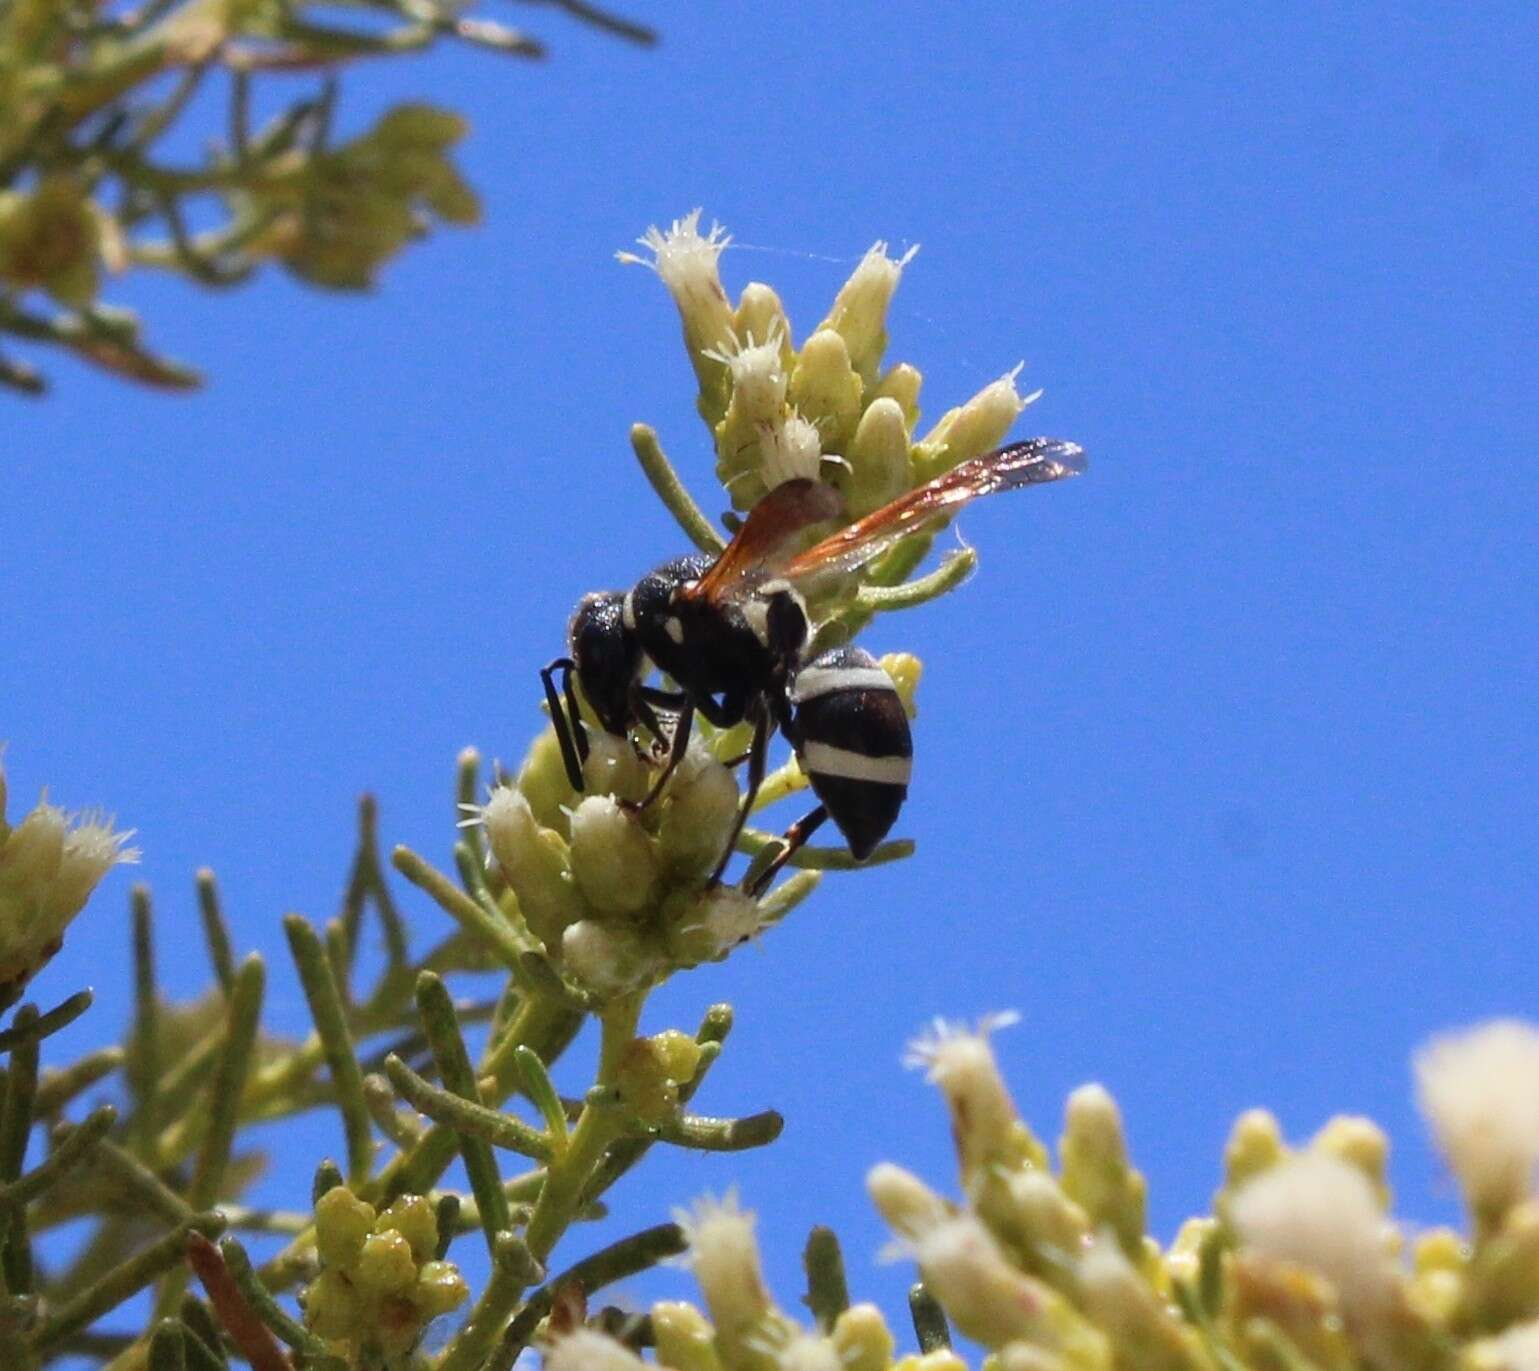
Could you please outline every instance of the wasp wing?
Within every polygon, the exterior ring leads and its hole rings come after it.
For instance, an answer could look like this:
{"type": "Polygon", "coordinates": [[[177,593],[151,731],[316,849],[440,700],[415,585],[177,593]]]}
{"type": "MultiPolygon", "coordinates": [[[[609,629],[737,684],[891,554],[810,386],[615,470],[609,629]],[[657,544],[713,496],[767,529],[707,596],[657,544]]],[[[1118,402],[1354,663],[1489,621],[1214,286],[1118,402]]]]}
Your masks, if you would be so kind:
{"type": "Polygon", "coordinates": [[[1050,438],[1035,438],[1004,447],[962,463],[945,474],[901,496],[862,519],[842,529],[790,560],[781,573],[794,584],[855,570],[909,536],[956,514],[962,506],[983,495],[1058,480],[1084,472],[1089,464],[1079,444],[1050,438]]]}
{"type": "Polygon", "coordinates": [[[753,506],[740,528],[718,558],[694,585],[680,592],[684,598],[716,604],[741,598],[762,581],[780,573],[795,553],[798,535],[814,524],[838,517],[844,511],[842,498],[833,486],[800,477],[775,486],[753,506]]]}

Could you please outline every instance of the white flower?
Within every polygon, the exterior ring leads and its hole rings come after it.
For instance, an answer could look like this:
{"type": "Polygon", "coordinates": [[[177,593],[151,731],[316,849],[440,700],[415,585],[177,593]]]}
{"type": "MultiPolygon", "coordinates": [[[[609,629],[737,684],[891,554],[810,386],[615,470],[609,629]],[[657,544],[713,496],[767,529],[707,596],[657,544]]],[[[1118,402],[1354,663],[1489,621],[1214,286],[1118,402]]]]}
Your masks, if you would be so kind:
{"type": "Polygon", "coordinates": [[[545,1352],[544,1371],[647,1371],[647,1364],[616,1340],[603,1333],[585,1327],[576,1329],[551,1344],[545,1352]]]}
{"type": "Polygon", "coordinates": [[[1231,1216],[1245,1247],[1265,1258],[1291,1263],[1316,1271],[1331,1283],[1348,1318],[1371,1321],[1381,1312],[1390,1293],[1394,1273],[1387,1247],[1388,1228],[1369,1183],[1359,1170],[1325,1154],[1306,1153],[1279,1163],[1240,1188],[1231,1201],[1231,1216]]]}
{"type": "Polygon", "coordinates": [[[635,816],[610,795],[587,795],[571,814],[571,866],[578,885],[596,909],[613,913],[629,914],[641,910],[651,900],[659,872],[652,845],[635,816]]]}
{"type": "Polygon", "coordinates": [[[800,1329],[786,1329],[780,1337],[770,1334],[750,1337],[747,1341],[748,1348],[772,1360],[779,1371],[845,1371],[840,1356],[827,1340],[800,1329]]]}
{"type": "Polygon", "coordinates": [[[698,369],[702,358],[708,351],[721,351],[733,343],[732,311],[719,276],[719,257],[731,240],[720,225],[714,223],[706,236],[699,234],[701,210],[697,208],[662,231],[653,225],[637,243],[652,254],[649,258],[626,252],[617,253],[618,261],[645,266],[655,271],[671,293],[682,318],[691,361],[698,369]]]}
{"type": "Polygon", "coordinates": [[[906,1066],[925,1069],[926,1079],[942,1089],[948,1104],[964,1177],[971,1177],[980,1166],[999,1156],[1007,1148],[1018,1114],[1005,1085],[988,1039],[990,1032],[1018,1021],[1013,1012],[986,1016],[971,1031],[963,1025],[938,1019],[929,1033],[911,1042],[903,1058],[906,1066]]]}
{"type": "Polygon", "coordinates": [[[1421,1107],[1444,1154],[1459,1179],[1471,1206],[1478,1211],[1499,1213],[1531,1193],[1539,1154],[1539,1029],[1515,1020],[1498,1020],[1461,1033],[1439,1036],[1417,1053],[1415,1064],[1421,1107]]]}
{"type": "Polygon", "coordinates": [[[821,457],[821,440],[816,426],[793,412],[780,423],[768,422],[760,425],[761,477],[766,488],[771,489],[791,479],[817,479],[821,457]]]}
{"type": "Polygon", "coordinates": [[[1469,1365],[1482,1371],[1539,1371],[1539,1321],[1531,1321],[1511,1326],[1499,1335],[1472,1344],[1467,1355],[1469,1365]]]}
{"type": "Polygon", "coordinates": [[[744,344],[734,334],[723,348],[706,350],[705,355],[727,367],[732,379],[734,404],[749,418],[766,422],[778,417],[784,404],[789,379],[781,358],[785,336],[777,320],[764,341],[756,343],[751,332],[744,344]]]}
{"type": "MultiPolygon", "coordinates": [[[[139,852],[125,845],[134,834],[114,830],[112,817],[96,809],[73,815],[47,801],[46,793],[16,827],[5,826],[0,808],[0,985],[13,987],[31,976],[55,951],[69,923],[83,909],[94,889],[114,865],[138,862],[139,852]]],[[[4,771],[0,767],[0,792],[4,787],[4,771]]]]}
{"type": "Polygon", "coordinates": [[[566,927],[561,940],[562,956],[566,969],[581,983],[599,995],[612,996],[640,988],[654,979],[660,970],[660,959],[632,929],[582,918],[566,927]]]}
{"type": "Polygon", "coordinates": [[[674,1209],[673,1218],[683,1231],[689,1247],[685,1259],[700,1286],[711,1317],[720,1332],[733,1339],[772,1310],[772,1301],[763,1279],[759,1253],[754,1234],[754,1215],[740,1207],[735,1191],[730,1191],[720,1200],[705,1195],[690,1210],[674,1209]]]}

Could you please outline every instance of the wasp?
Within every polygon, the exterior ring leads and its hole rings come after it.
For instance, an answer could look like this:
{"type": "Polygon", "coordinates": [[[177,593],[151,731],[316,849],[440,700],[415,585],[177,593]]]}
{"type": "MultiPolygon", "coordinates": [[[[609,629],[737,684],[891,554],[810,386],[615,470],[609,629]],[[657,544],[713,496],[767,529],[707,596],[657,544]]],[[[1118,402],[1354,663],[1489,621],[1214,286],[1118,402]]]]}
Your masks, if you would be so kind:
{"type": "Polygon", "coordinates": [[[814,633],[807,602],[915,533],[929,532],[977,497],[1080,475],[1088,466],[1082,447],[1069,441],[1040,437],[1008,445],[970,460],[805,548],[809,529],[842,516],[842,498],[832,485],[805,478],[783,481],[758,501],[719,556],[689,555],[663,563],[628,590],[595,591],[582,598],[568,625],[568,654],[540,671],[568,778],[580,792],[589,746],[573,685],[574,677],[603,730],[623,738],[644,728],[668,754],[657,779],[637,809],[655,801],[684,755],[697,712],[719,729],[751,722],[745,797],[710,884],[718,883],[764,779],[768,745],[777,727],[791,744],[820,804],[787,831],[782,849],[754,884],[756,894],[821,824],[831,816],[856,860],[866,859],[891,829],[907,795],[914,751],[907,717],[891,678],[871,654],[849,644],[805,658],[814,633]],[[654,668],[673,684],[668,690],[647,684],[654,668]],[[674,719],[665,729],[659,710],[674,719]]]}

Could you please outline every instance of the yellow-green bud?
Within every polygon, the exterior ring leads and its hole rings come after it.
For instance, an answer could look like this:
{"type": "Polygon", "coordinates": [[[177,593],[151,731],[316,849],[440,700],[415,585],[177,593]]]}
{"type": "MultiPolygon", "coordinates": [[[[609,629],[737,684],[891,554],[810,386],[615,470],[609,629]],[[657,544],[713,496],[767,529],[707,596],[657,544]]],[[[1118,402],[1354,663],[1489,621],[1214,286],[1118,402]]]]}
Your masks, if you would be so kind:
{"type": "Polygon", "coordinates": [[[653,897],[659,874],[658,860],[651,841],[634,815],[610,795],[589,795],[571,815],[570,864],[577,883],[595,910],[615,914],[632,914],[644,909],[653,897]]]}
{"type": "Polygon", "coordinates": [[[925,1285],[963,1335],[993,1349],[1017,1339],[1040,1341],[1056,1319],[1061,1300],[1047,1286],[1014,1268],[982,1222],[973,1213],[961,1212],[915,1235],[912,1240],[925,1285]]]}
{"type": "Polygon", "coordinates": [[[1191,1333],[1170,1314],[1169,1307],[1134,1269],[1115,1241],[1104,1236],[1091,1246],[1079,1263],[1079,1290],[1086,1313],[1111,1337],[1123,1362],[1146,1371],[1203,1371],[1207,1364],[1191,1333]]]}
{"type": "Polygon", "coordinates": [[[757,904],[751,897],[734,887],[719,886],[709,891],[680,890],[673,893],[663,904],[664,938],[669,959],[675,966],[686,967],[719,959],[757,931],[760,925],[760,912],[757,904]]]}
{"type": "Polygon", "coordinates": [[[842,336],[830,328],[815,332],[804,344],[790,378],[788,395],[791,403],[806,421],[814,425],[825,451],[843,452],[853,434],[860,415],[863,387],[860,377],[852,367],[849,351],[842,336]]]}
{"type": "Polygon", "coordinates": [[[654,1127],[672,1117],[678,1109],[681,1080],[670,1072],[669,1051],[654,1039],[640,1038],[631,1041],[622,1054],[616,1070],[615,1084],[622,1103],[644,1123],[654,1127]]]}
{"type": "Polygon", "coordinates": [[[567,846],[559,833],[538,824],[524,795],[513,787],[500,786],[493,791],[481,813],[490,850],[517,898],[522,913],[531,930],[549,947],[558,945],[565,929],[588,913],[586,902],[572,878],[567,846]]]}
{"type": "Polygon", "coordinates": [[[1143,1176],[1129,1165],[1120,1112],[1110,1094],[1099,1084],[1089,1084],[1074,1091],[1067,1102],[1065,1131],[1060,1143],[1061,1178],[1064,1191],[1083,1208],[1093,1227],[1112,1226],[1127,1255],[1135,1258],[1140,1252],[1144,1228],[1146,1186],[1143,1176]]]}
{"type": "Polygon", "coordinates": [[[907,428],[912,432],[920,416],[918,400],[923,375],[909,363],[899,363],[884,373],[868,396],[868,404],[879,398],[887,397],[896,401],[902,410],[907,428]]]}
{"type": "Polygon", "coordinates": [[[1342,1115],[1331,1118],[1309,1144],[1310,1150],[1331,1156],[1359,1170],[1373,1187],[1381,1207],[1389,1208],[1391,1197],[1386,1177],[1389,1146],[1387,1135],[1372,1121],[1363,1117],[1342,1115]]]}
{"type": "Polygon", "coordinates": [[[1020,370],[1019,366],[980,391],[963,405],[947,412],[925,436],[914,456],[916,480],[927,481],[964,461],[988,451],[1000,444],[1019,415],[1036,396],[1021,398],[1014,384],[1020,370]]]}
{"type": "Polygon", "coordinates": [[[828,1338],[837,1357],[837,1364],[849,1371],[887,1371],[895,1348],[895,1340],[878,1308],[874,1304],[862,1303],[847,1308],[837,1316],[828,1338]]]}
{"type": "Polygon", "coordinates": [[[431,1259],[439,1243],[435,1210],[426,1197],[419,1195],[405,1195],[394,1200],[375,1222],[375,1232],[396,1231],[407,1239],[414,1261],[419,1265],[431,1259]]]}
{"type": "Polygon", "coordinates": [[[1034,1251],[1046,1246],[1065,1253],[1078,1252],[1089,1230],[1089,1223],[1084,1210],[1067,1196],[1054,1178],[1046,1171],[1033,1168],[1008,1171],[1004,1186],[990,1186],[982,1194],[990,1198],[987,1206],[981,1196],[977,1206],[981,1217],[1000,1235],[1017,1235],[1034,1251]]]}
{"type": "Polygon", "coordinates": [[[767,283],[751,282],[742,290],[733,319],[733,332],[738,340],[764,340],[778,334],[781,350],[781,360],[787,374],[794,361],[794,351],[791,344],[792,333],[790,323],[778,294],[767,283]]]}
{"type": "Polygon", "coordinates": [[[417,1280],[409,1296],[425,1322],[457,1308],[468,1296],[468,1286],[453,1263],[441,1260],[428,1260],[419,1267],[417,1280]]]}
{"type": "Polygon", "coordinates": [[[1288,1155],[1278,1121],[1269,1111],[1254,1109],[1245,1112],[1236,1120],[1224,1150],[1225,1189],[1231,1192],[1243,1183],[1276,1165],[1288,1155]]]}
{"type": "Polygon", "coordinates": [[[30,193],[0,192],[0,279],[19,289],[40,288],[48,291],[60,304],[83,309],[96,297],[104,217],[75,177],[65,172],[46,176],[30,193]]]}
{"type": "Polygon", "coordinates": [[[352,1271],[354,1281],[359,1290],[369,1296],[378,1297],[400,1293],[415,1283],[417,1271],[410,1242],[402,1233],[392,1230],[372,1233],[365,1238],[352,1271]]]}
{"type": "Polygon", "coordinates": [[[304,1308],[306,1325],[320,1337],[328,1339],[347,1339],[359,1334],[363,1323],[360,1296],[343,1272],[325,1269],[305,1291],[304,1308]]]}
{"type": "Polygon", "coordinates": [[[837,295],[829,315],[820,328],[836,330],[845,341],[855,369],[868,380],[874,377],[887,345],[886,319],[891,300],[904,268],[917,252],[916,246],[895,261],[887,255],[887,243],[878,241],[866,254],[837,295]]]}
{"type": "Polygon", "coordinates": [[[951,1212],[950,1206],[921,1180],[910,1172],[892,1163],[880,1163],[867,1172],[867,1190],[886,1222],[900,1237],[911,1240],[946,1220],[951,1212]]]}
{"type": "Polygon", "coordinates": [[[366,1238],[373,1232],[377,1217],[374,1206],[355,1196],[346,1186],[334,1186],[319,1198],[315,1207],[317,1246],[322,1261],[326,1266],[349,1270],[356,1264],[366,1238]]]}
{"type": "Polygon", "coordinates": [[[591,795],[613,795],[629,801],[639,801],[649,792],[653,778],[648,767],[629,740],[594,729],[589,729],[589,756],[582,766],[587,792],[591,795]]]}
{"type": "Polygon", "coordinates": [[[720,1371],[720,1363],[715,1350],[714,1331],[703,1315],[691,1305],[681,1302],[667,1301],[654,1304],[650,1311],[659,1364],[677,1371],[720,1371]]]}
{"type": "Polygon", "coordinates": [[[719,859],[736,817],[740,794],[732,771],[711,755],[702,744],[692,744],[674,775],[665,798],[658,833],[659,846],[666,870],[681,881],[706,875],[719,859]]]}
{"type": "Polygon", "coordinates": [[[923,664],[918,657],[908,653],[889,653],[882,656],[879,663],[891,678],[909,719],[917,718],[917,690],[923,671],[923,664]]]}
{"type": "Polygon", "coordinates": [[[658,955],[638,931],[625,927],[584,919],[567,927],[561,941],[564,966],[573,978],[595,994],[607,998],[639,988],[650,982],[662,968],[658,955]]]}
{"type": "Polygon", "coordinates": [[[565,833],[568,811],[577,801],[577,795],[570,784],[554,729],[546,728],[539,733],[532,743],[517,774],[516,789],[525,798],[534,817],[541,826],[565,833]]]}
{"type": "Polygon", "coordinates": [[[871,513],[906,492],[913,484],[909,434],[901,406],[893,398],[879,398],[871,403],[861,416],[846,453],[849,469],[840,473],[839,485],[846,500],[846,512],[853,519],[871,513]]]}

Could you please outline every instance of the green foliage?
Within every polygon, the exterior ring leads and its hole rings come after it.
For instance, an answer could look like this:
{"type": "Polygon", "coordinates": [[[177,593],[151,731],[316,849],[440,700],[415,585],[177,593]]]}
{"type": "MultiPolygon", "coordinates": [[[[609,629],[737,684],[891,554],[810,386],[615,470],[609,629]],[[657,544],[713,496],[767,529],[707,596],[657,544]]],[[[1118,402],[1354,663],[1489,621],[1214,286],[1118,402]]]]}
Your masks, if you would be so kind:
{"type": "MultiPolygon", "coordinates": [[[[455,0],[148,0],[136,5],[88,0],[0,0],[0,337],[50,345],[133,381],[176,390],[198,385],[198,373],[148,347],[135,317],[102,298],[109,279],[132,270],[167,271],[216,290],[238,285],[269,262],[312,284],[333,289],[366,290],[393,255],[440,223],[463,226],[479,217],[478,199],[456,170],[450,152],[467,130],[458,115],[423,104],[402,104],[358,137],[338,143],[332,131],[342,69],[456,41],[525,60],[544,56],[542,43],[455,0]],[[223,134],[193,162],[175,160],[167,148],[188,143],[183,126],[212,99],[225,105],[223,134]],[[260,126],[252,115],[281,90],[284,103],[260,126]],[[313,74],[313,88],[296,99],[290,95],[295,78],[313,74]]],[[[651,32],[577,0],[547,0],[574,17],[631,41],[652,42],[651,32]]],[[[0,384],[33,395],[45,387],[39,371],[0,348],[0,384]]]]}

